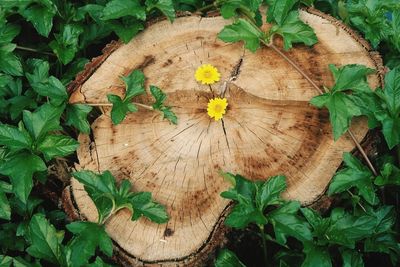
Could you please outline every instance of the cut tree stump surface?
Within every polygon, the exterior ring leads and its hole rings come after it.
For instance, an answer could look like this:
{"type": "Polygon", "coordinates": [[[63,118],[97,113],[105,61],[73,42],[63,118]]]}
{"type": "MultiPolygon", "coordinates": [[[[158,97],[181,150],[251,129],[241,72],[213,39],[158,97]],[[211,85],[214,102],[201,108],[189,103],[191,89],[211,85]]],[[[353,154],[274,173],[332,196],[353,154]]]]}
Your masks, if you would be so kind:
{"type": "MultiPolygon", "coordinates": [[[[92,135],[79,135],[78,168],[100,172],[109,170],[119,179],[128,178],[133,184],[133,191],[151,191],[156,201],[166,205],[170,218],[169,223],[158,225],[143,218],[133,223],[130,219],[130,211],[122,210],[107,223],[106,229],[115,242],[117,251],[125,264],[155,264],[188,266],[221,242],[220,228],[229,202],[219,195],[231,186],[219,175],[220,170],[239,174],[252,179],[266,179],[270,176],[281,174],[287,175],[288,189],[284,196],[289,199],[296,199],[305,204],[312,203],[324,192],[332,176],[341,163],[343,152],[352,150],[355,145],[347,134],[334,143],[328,111],[315,109],[308,101],[319,93],[294,68],[272,50],[265,47],[254,53],[244,50],[242,43],[231,44],[220,41],[216,36],[228,22],[220,17],[205,18],[190,16],[176,19],[173,25],[167,21],[155,22],[126,45],[112,44],[104,56],[95,60],[73,84],[71,102],[107,103],[107,93],[123,95],[125,88],[120,77],[141,68],[147,78],[146,87],[151,84],[162,88],[168,96],[167,102],[178,116],[178,125],[172,125],[157,113],[139,108],[139,112],[130,114],[118,127],[112,124],[107,107],[104,112],[92,125],[92,135]],[[208,86],[195,82],[194,73],[201,64],[213,64],[221,72],[221,81],[211,86],[215,95],[219,95],[223,82],[229,79],[241,60],[238,78],[229,85],[225,95],[229,104],[223,123],[209,118],[206,111],[208,100],[213,97],[208,86]]],[[[357,63],[378,69],[382,68],[379,57],[370,52],[368,44],[331,17],[310,10],[301,12],[301,18],[315,29],[319,42],[311,48],[299,45],[287,53],[320,87],[333,85],[333,79],[328,69],[328,64],[343,65],[357,63]]],[[[81,215],[92,222],[97,218],[96,208],[79,182],[73,179],[70,191],[72,199],[81,215]]],[[[362,140],[368,131],[366,120],[356,119],[351,128],[358,140],[362,140]]],[[[369,81],[373,88],[380,85],[381,78],[378,74],[370,76],[369,81]]],[[[135,102],[151,103],[151,97],[136,97],[135,102]]]]}

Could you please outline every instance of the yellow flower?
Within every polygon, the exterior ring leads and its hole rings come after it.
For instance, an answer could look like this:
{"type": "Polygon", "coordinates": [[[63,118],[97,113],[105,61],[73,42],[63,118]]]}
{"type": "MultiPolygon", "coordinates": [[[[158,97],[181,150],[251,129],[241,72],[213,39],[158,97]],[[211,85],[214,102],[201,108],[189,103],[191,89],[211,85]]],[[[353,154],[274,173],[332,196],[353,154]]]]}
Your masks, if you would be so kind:
{"type": "Polygon", "coordinates": [[[208,84],[206,85],[213,84],[220,80],[220,73],[219,73],[217,68],[209,64],[205,64],[201,66],[196,70],[195,77],[197,81],[202,83],[203,84],[208,84]]]}
{"type": "Polygon", "coordinates": [[[221,98],[223,99],[217,97],[217,98],[212,99],[208,102],[207,113],[210,117],[215,119],[215,121],[221,120],[223,116],[226,112],[226,109],[228,105],[227,100],[226,98],[221,98]]]}

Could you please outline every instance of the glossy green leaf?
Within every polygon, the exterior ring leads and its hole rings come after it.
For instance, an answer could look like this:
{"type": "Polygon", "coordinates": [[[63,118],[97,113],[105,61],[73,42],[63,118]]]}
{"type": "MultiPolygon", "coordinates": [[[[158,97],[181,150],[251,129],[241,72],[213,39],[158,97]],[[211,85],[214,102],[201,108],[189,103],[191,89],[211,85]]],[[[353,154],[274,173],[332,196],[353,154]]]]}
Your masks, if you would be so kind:
{"type": "Polygon", "coordinates": [[[233,252],[227,249],[224,249],[219,252],[214,265],[216,267],[246,267],[233,252]]]}
{"type": "Polygon", "coordinates": [[[242,19],[238,19],[234,24],[223,27],[225,28],[217,36],[223,41],[232,43],[233,42],[244,41],[245,45],[245,48],[249,49],[250,51],[255,52],[260,46],[260,42],[264,37],[263,33],[257,28],[251,24],[246,20],[242,19]]]}
{"type": "Polygon", "coordinates": [[[47,167],[41,158],[33,154],[21,152],[4,161],[0,163],[0,172],[1,174],[9,176],[13,187],[13,191],[18,198],[23,202],[26,202],[31,191],[33,186],[33,177],[34,173],[43,171],[47,170],[47,167]]]}
{"type": "Polygon", "coordinates": [[[79,144],[76,140],[68,136],[62,135],[46,135],[44,139],[39,142],[37,148],[41,152],[42,152],[46,159],[49,160],[56,157],[63,157],[72,154],[78,148],[79,144]]]}
{"type": "Polygon", "coordinates": [[[90,125],[87,119],[88,114],[94,109],[90,106],[82,104],[71,104],[73,105],[68,105],[66,109],[66,125],[73,126],[79,130],[81,132],[86,134],[90,133],[90,125]]]}
{"type": "Polygon", "coordinates": [[[63,264],[64,257],[61,243],[62,243],[64,236],[64,232],[62,231],[58,232],[54,227],[45,217],[43,214],[35,214],[32,218],[29,224],[29,237],[31,246],[27,248],[27,252],[31,255],[37,258],[43,259],[59,266],[63,264]]]}

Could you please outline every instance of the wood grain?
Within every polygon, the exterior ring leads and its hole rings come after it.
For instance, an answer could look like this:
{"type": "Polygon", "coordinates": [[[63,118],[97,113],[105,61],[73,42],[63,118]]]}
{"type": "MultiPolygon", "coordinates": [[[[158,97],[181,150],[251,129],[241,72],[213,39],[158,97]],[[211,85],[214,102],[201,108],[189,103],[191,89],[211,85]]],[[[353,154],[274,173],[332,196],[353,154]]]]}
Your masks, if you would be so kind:
{"type": "MultiPolygon", "coordinates": [[[[334,143],[327,111],[317,109],[309,105],[309,100],[318,93],[297,71],[273,51],[265,47],[254,53],[245,51],[241,43],[227,44],[217,39],[218,32],[229,22],[220,17],[206,18],[192,16],[177,19],[173,24],[163,21],[153,24],[126,45],[119,44],[104,57],[92,72],[86,71],[86,76],[74,84],[71,102],[104,103],[109,93],[123,95],[124,85],[120,77],[138,68],[143,70],[147,78],[146,85],[155,85],[163,89],[168,96],[167,104],[172,106],[178,117],[178,125],[171,125],[157,113],[140,109],[136,114],[131,114],[118,126],[112,125],[108,108],[92,125],[92,135],[79,135],[80,147],[78,151],[79,168],[101,172],[108,169],[119,179],[131,179],[134,191],[152,191],[155,199],[166,206],[171,217],[167,224],[158,225],[144,219],[132,223],[128,211],[122,210],[107,223],[107,231],[115,242],[121,256],[126,264],[140,265],[187,266],[207,250],[208,245],[222,238],[218,233],[228,202],[218,195],[230,186],[219,174],[221,170],[241,174],[252,179],[266,179],[271,175],[286,174],[289,186],[285,198],[301,200],[305,205],[311,203],[323,193],[335,171],[342,162],[342,153],[354,149],[353,141],[346,135],[334,143]],[[227,86],[226,96],[229,104],[224,120],[216,122],[208,117],[206,110],[208,100],[221,93],[223,82],[228,80],[240,61],[240,69],[237,79],[227,86]],[[208,87],[197,83],[194,78],[195,70],[202,64],[211,64],[217,67],[221,74],[221,82],[208,87]]],[[[320,43],[312,47],[297,46],[287,54],[319,85],[332,86],[333,80],[327,64],[341,65],[357,63],[380,69],[379,62],[372,56],[367,43],[331,18],[301,10],[301,18],[315,29],[320,43]]],[[[81,215],[91,221],[97,217],[94,205],[79,182],[72,180],[71,194],[81,215]]],[[[356,119],[351,129],[360,141],[367,133],[367,125],[363,119],[356,119]]],[[[372,87],[380,85],[380,75],[372,75],[369,80],[372,87]]],[[[136,102],[151,103],[151,97],[137,97],[136,102]]]]}

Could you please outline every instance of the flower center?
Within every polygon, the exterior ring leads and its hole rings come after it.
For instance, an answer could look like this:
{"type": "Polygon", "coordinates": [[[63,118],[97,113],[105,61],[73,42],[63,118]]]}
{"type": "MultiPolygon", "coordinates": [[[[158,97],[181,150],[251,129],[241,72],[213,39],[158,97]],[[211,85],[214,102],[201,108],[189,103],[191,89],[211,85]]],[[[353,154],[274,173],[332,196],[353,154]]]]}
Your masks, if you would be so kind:
{"type": "Polygon", "coordinates": [[[222,112],[223,112],[224,109],[223,108],[221,105],[217,104],[214,108],[215,112],[219,113],[222,112]]]}
{"type": "Polygon", "coordinates": [[[204,77],[207,78],[211,78],[212,77],[212,73],[209,71],[205,71],[204,73],[204,77]]]}

